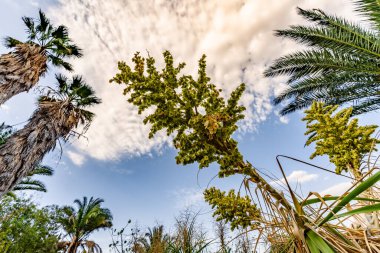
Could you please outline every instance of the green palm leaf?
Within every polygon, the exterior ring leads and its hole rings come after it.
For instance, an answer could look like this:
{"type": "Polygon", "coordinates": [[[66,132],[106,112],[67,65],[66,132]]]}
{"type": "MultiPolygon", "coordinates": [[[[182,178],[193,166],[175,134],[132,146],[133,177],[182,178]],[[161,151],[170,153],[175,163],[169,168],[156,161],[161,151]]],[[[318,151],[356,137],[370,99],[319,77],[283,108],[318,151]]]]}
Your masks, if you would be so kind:
{"type": "MultiPolygon", "coordinates": [[[[44,13],[40,9],[39,13],[38,18],[34,19],[30,17],[23,17],[22,19],[27,29],[28,39],[25,43],[36,44],[41,47],[41,53],[45,54],[50,62],[55,66],[62,67],[69,71],[73,71],[71,64],[64,60],[65,58],[76,57],[82,57],[81,49],[73,43],[69,37],[68,31],[66,27],[62,25],[56,27],[52,25],[50,21],[44,13]]],[[[24,43],[18,40],[8,36],[5,40],[5,45],[10,48],[13,48],[22,43],[24,43]]]]}
{"type": "MultiPolygon", "coordinates": [[[[284,56],[276,60],[263,74],[268,77],[287,75],[289,87],[273,100],[276,105],[287,100],[286,106],[280,111],[282,115],[310,106],[314,100],[323,102],[329,105],[334,104],[349,104],[353,106],[353,115],[359,114],[379,109],[380,91],[379,79],[380,71],[380,41],[378,37],[378,28],[372,30],[346,20],[342,18],[327,14],[321,10],[305,10],[298,8],[298,14],[313,24],[312,26],[292,26],[288,29],[276,31],[276,35],[280,37],[289,38],[307,46],[308,49],[284,56]]],[[[377,1],[357,1],[358,5],[363,3],[363,8],[357,8],[365,14],[377,16],[376,11],[379,7],[377,1]]]]}
{"type": "Polygon", "coordinates": [[[356,2],[355,0],[357,7],[357,11],[358,11],[363,14],[362,15],[366,17],[370,20],[372,25],[375,29],[379,29],[380,27],[380,2],[377,0],[357,0],[356,2]]]}

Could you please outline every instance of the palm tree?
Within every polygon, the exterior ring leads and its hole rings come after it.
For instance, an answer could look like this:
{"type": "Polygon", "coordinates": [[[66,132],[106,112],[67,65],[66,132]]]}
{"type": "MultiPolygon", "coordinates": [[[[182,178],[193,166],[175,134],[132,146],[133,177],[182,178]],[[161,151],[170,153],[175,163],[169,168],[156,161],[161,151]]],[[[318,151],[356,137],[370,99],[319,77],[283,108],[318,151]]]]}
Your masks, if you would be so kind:
{"type": "Polygon", "coordinates": [[[72,130],[79,125],[84,125],[84,132],[88,128],[93,118],[94,114],[84,109],[95,104],[100,103],[100,100],[94,95],[94,91],[78,76],[73,77],[70,83],[65,76],[57,75],[58,89],[57,91],[50,89],[46,95],[40,97],[38,103],[38,107],[24,128],[15,132],[0,148],[0,196],[9,191],[23,178],[29,174],[43,158],[45,154],[54,149],[58,139],[68,140],[70,136],[79,135],[72,130]]]}
{"type": "MultiPolygon", "coordinates": [[[[62,209],[62,215],[58,219],[59,224],[61,224],[63,228],[67,233],[70,238],[70,242],[65,244],[68,245],[67,249],[67,253],[76,253],[78,248],[84,245],[89,244],[87,239],[91,233],[97,230],[101,229],[110,228],[112,225],[112,216],[110,210],[105,208],[101,208],[101,204],[105,201],[98,198],[94,199],[92,196],[88,201],[87,197],[83,197],[83,201],[77,199],[73,202],[77,205],[77,208],[67,206],[62,209]]],[[[94,250],[96,244],[94,242],[94,250]]]]}
{"type": "Polygon", "coordinates": [[[379,38],[380,26],[380,3],[376,0],[356,0],[357,10],[362,16],[367,18],[368,24],[356,24],[339,17],[327,14],[323,11],[318,9],[308,10],[298,9],[298,14],[314,25],[310,26],[292,26],[288,29],[276,31],[277,36],[291,39],[307,46],[307,49],[278,58],[264,73],[267,77],[283,75],[290,76],[287,82],[290,87],[276,98],[273,103],[277,104],[288,99],[287,105],[281,111],[282,115],[310,106],[313,101],[322,101],[328,105],[335,104],[339,105],[348,104],[353,106],[353,115],[369,112],[380,108],[380,84],[379,80],[380,70],[380,42],[379,38]]]}
{"type": "Polygon", "coordinates": [[[164,233],[164,225],[161,225],[153,227],[153,229],[149,228],[147,234],[146,232],[145,237],[142,242],[144,246],[145,250],[146,253],[163,253],[168,252],[169,241],[170,239],[169,235],[164,233]]]}
{"type": "Polygon", "coordinates": [[[23,42],[11,37],[5,38],[5,43],[8,48],[14,49],[14,51],[0,56],[0,105],[5,102],[13,96],[22,92],[30,90],[38,81],[40,76],[47,72],[48,67],[46,63],[50,63],[55,66],[62,67],[67,70],[72,71],[72,66],[63,59],[70,57],[78,57],[82,56],[81,51],[76,45],[72,43],[68,35],[67,27],[63,26],[54,27],[44,13],[40,9],[39,14],[39,18],[35,20],[29,17],[23,17],[22,19],[27,28],[28,37],[27,41],[23,42]]]}

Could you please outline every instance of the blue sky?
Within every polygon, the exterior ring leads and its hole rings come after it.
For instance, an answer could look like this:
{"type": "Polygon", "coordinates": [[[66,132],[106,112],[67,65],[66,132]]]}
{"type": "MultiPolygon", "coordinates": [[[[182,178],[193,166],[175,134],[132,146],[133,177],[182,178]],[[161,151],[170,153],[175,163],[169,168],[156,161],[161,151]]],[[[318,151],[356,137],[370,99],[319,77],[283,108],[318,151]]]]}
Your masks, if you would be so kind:
{"type": "MultiPolygon", "coordinates": [[[[159,58],[163,49],[170,49],[176,58],[187,61],[189,74],[194,72],[197,60],[203,52],[208,55],[210,77],[229,93],[242,80],[249,86],[243,102],[248,108],[247,119],[241,123],[242,130],[236,134],[240,148],[246,159],[263,172],[281,178],[275,159],[275,155],[282,154],[307,160],[312,152],[312,147],[305,148],[305,125],[301,121],[302,113],[295,113],[286,118],[279,118],[276,113],[278,108],[272,106],[270,100],[282,86],[281,81],[264,79],[261,74],[266,65],[276,57],[295,49],[295,45],[272,37],[272,30],[300,22],[294,12],[294,6],[318,7],[346,15],[354,19],[351,6],[340,7],[342,2],[318,1],[304,1],[288,0],[283,2],[258,0],[246,1],[236,1],[237,6],[228,1],[210,1],[206,3],[195,0],[189,0],[187,4],[168,7],[164,1],[150,5],[137,1],[97,1],[1,0],[0,5],[0,37],[11,36],[21,39],[25,38],[21,16],[35,16],[41,7],[55,23],[68,25],[74,41],[84,48],[85,57],[74,64],[78,74],[82,74],[95,89],[104,102],[101,106],[93,108],[97,117],[87,135],[89,140],[73,140],[63,145],[62,157],[58,149],[45,159],[45,163],[55,168],[55,176],[43,179],[48,188],[48,193],[35,195],[36,200],[43,205],[54,204],[71,204],[74,199],[84,196],[93,196],[105,199],[105,204],[113,213],[115,227],[123,227],[130,218],[144,226],[152,226],[158,221],[170,228],[176,215],[188,205],[193,205],[204,213],[200,218],[207,223],[209,219],[209,207],[202,202],[202,191],[218,171],[214,165],[199,172],[196,165],[177,166],[174,159],[176,152],[167,144],[171,142],[162,134],[152,141],[146,138],[147,128],[141,124],[141,117],[137,116],[135,108],[127,104],[119,86],[109,85],[108,81],[116,71],[117,60],[128,60],[137,49],[159,58]],[[259,12],[264,6],[267,12],[259,12]],[[255,20],[248,12],[253,11],[255,20]]],[[[320,191],[331,187],[342,188],[344,179],[323,173],[294,162],[284,161],[286,173],[292,180],[295,187],[301,185],[304,196],[310,191],[320,191]]],[[[33,91],[13,98],[0,109],[1,120],[19,129],[33,112],[38,91],[33,91]]],[[[227,179],[215,179],[210,183],[224,189],[237,188],[242,178],[232,177],[227,179]]],[[[100,232],[91,237],[105,248],[110,239],[108,232],[100,232]]],[[[60,70],[52,69],[40,82],[41,86],[54,84],[53,73],[60,70]]],[[[362,123],[380,123],[376,113],[361,117],[362,123]]],[[[334,169],[325,158],[317,158],[314,163],[334,169]]],[[[6,48],[0,46],[0,53],[8,52],[6,48]]]]}

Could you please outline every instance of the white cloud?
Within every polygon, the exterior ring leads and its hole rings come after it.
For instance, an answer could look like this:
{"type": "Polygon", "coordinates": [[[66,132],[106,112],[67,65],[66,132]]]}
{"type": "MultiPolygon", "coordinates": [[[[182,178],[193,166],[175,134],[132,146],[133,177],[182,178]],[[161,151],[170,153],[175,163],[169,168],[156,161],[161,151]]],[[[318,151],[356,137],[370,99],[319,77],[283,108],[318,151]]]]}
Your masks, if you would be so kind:
{"type": "Polygon", "coordinates": [[[72,151],[67,151],[67,155],[72,162],[76,165],[79,166],[83,165],[83,163],[84,163],[86,159],[85,158],[82,154],[72,151]]]}
{"type": "MultiPolygon", "coordinates": [[[[309,182],[315,180],[319,177],[317,174],[311,174],[305,171],[301,170],[296,170],[292,172],[291,173],[291,174],[287,176],[286,177],[289,183],[304,183],[309,182]]],[[[283,185],[286,183],[284,178],[282,178],[282,179],[271,182],[271,184],[279,184],[283,185]]]]}
{"type": "Polygon", "coordinates": [[[204,204],[205,204],[204,199],[203,192],[201,189],[187,188],[183,188],[173,192],[172,195],[174,196],[176,203],[176,208],[180,209],[184,209],[192,207],[197,207],[197,208],[204,204]]]}
{"type": "Polygon", "coordinates": [[[0,104],[0,109],[4,111],[4,112],[8,114],[10,110],[10,107],[8,105],[4,104],[2,104],[1,106],[0,104]]]}
{"type": "Polygon", "coordinates": [[[344,183],[340,183],[328,188],[320,193],[321,196],[328,195],[339,196],[341,195],[349,189],[352,185],[352,183],[348,182],[342,182],[344,183]]]}
{"type": "Polygon", "coordinates": [[[325,0],[315,1],[285,0],[281,1],[273,0],[186,0],[182,1],[150,0],[141,1],[137,0],[126,1],[116,0],[103,1],[99,0],[60,0],[60,4],[49,11],[56,23],[63,23],[69,27],[70,35],[84,50],[85,57],[75,63],[76,73],[84,75],[88,82],[94,86],[98,95],[103,99],[103,103],[93,109],[97,116],[87,134],[89,142],[83,140],[75,145],[88,155],[98,159],[116,159],[125,154],[133,156],[149,153],[153,150],[160,150],[167,142],[167,138],[163,133],[151,140],[147,138],[149,126],[142,126],[142,117],[136,114],[136,109],[126,102],[127,98],[122,95],[122,87],[108,84],[108,80],[115,74],[118,60],[125,60],[129,62],[135,51],[141,51],[145,56],[147,51],[162,63],[161,52],[166,49],[170,50],[178,61],[184,61],[188,63],[186,71],[191,74],[197,74],[197,62],[203,53],[207,54],[208,71],[214,83],[225,90],[228,95],[240,82],[247,83],[247,90],[242,99],[242,103],[247,107],[246,118],[242,123],[242,131],[251,131],[271,113],[273,109],[269,98],[284,87],[279,80],[264,79],[262,74],[267,65],[276,58],[294,49],[295,45],[287,40],[282,40],[273,36],[273,30],[287,27],[302,22],[295,12],[295,6],[320,8],[339,13],[350,11],[347,1],[340,0],[334,1],[325,0]]]}

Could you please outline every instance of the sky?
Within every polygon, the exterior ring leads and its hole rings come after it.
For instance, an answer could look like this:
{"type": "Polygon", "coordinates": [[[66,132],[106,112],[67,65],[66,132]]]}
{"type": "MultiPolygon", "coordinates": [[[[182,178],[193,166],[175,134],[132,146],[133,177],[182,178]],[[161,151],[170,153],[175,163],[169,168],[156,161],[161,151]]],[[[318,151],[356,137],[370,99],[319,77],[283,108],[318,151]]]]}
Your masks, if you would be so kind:
{"type": "MultiPolygon", "coordinates": [[[[263,71],[275,58],[299,49],[299,45],[273,36],[273,30],[304,22],[296,14],[295,7],[318,8],[359,21],[353,12],[354,8],[350,1],[306,0],[208,0],[108,0],[0,0],[0,37],[11,36],[21,40],[26,38],[21,16],[36,17],[40,7],[54,23],[68,26],[70,36],[84,51],[84,57],[74,62],[75,74],[80,74],[93,87],[103,103],[90,109],[97,114],[85,138],[71,140],[47,156],[43,162],[56,170],[54,177],[41,179],[47,184],[48,192],[43,194],[34,194],[34,198],[42,205],[56,204],[63,205],[71,204],[74,199],[89,195],[105,199],[104,206],[112,210],[115,228],[122,228],[130,218],[144,227],[162,223],[172,230],[174,218],[180,211],[189,206],[201,211],[200,219],[211,229],[210,208],[203,201],[202,191],[210,184],[226,190],[239,187],[242,178],[213,179],[219,169],[215,166],[199,171],[197,165],[181,166],[175,164],[175,151],[170,144],[170,138],[161,132],[151,140],[147,139],[149,127],[142,124],[142,117],[122,94],[123,87],[108,82],[117,71],[117,62],[121,60],[129,62],[136,50],[145,56],[149,53],[162,67],[162,52],[169,49],[177,62],[183,61],[188,63],[184,73],[197,74],[197,62],[203,53],[207,55],[208,71],[213,83],[222,88],[226,97],[241,81],[247,84],[247,90],[242,98],[242,104],[247,107],[246,116],[235,136],[245,157],[275,184],[282,182],[275,156],[281,154],[307,160],[313,151],[313,147],[305,147],[305,124],[301,121],[302,112],[294,113],[286,117],[279,117],[278,112],[281,106],[274,107],[270,100],[285,87],[283,78],[269,79],[263,77],[263,71]]],[[[305,196],[312,190],[332,194],[342,192],[349,185],[344,179],[292,162],[283,160],[285,172],[293,187],[305,196]]],[[[28,93],[17,95],[0,108],[1,121],[20,129],[33,112],[39,92],[36,88],[28,93]]],[[[108,253],[109,231],[94,233],[91,238],[103,246],[104,251],[108,253]]],[[[48,74],[40,80],[40,86],[54,85],[54,74],[63,70],[51,68],[48,74]]],[[[377,113],[372,113],[359,118],[363,124],[380,124],[377,113]]],[[[333,169],[326,158],[315,158],[313,163],[333,169]]],[[[6,53],[7,49],[0,46],[0,53],[6,53]]]]}

